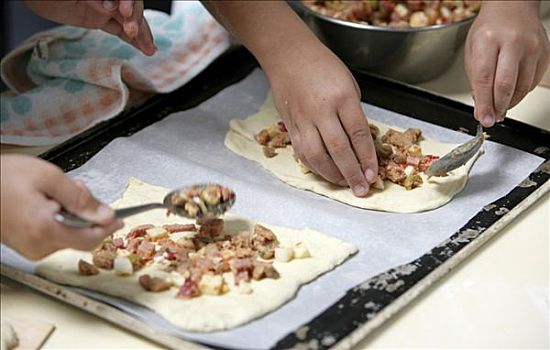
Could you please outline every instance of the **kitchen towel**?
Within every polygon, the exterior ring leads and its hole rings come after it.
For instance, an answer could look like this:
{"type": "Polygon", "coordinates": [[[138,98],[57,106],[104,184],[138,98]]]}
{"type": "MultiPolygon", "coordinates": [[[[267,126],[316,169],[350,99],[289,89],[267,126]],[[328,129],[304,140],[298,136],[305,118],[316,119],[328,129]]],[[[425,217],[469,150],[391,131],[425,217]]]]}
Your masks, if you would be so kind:
{"type": "Polygon", "coordinates": [[[59,143],[102,121],[118,115],[134,98],[152,93],[168,93],[187,83],[229,47],[229,35],[198,1],[182,2],[177,11],[170,16],[162,12],[146,10],[144,14],[151,27],[158,51],[154,56],[148,57],[118,38],[99,30],[91,30],[70,26],[63,26],[36,34],[24,42],[5,57],[1,64],[2,79],[11,90],[1,95],[1,143],[33,146],[59,143]]]}

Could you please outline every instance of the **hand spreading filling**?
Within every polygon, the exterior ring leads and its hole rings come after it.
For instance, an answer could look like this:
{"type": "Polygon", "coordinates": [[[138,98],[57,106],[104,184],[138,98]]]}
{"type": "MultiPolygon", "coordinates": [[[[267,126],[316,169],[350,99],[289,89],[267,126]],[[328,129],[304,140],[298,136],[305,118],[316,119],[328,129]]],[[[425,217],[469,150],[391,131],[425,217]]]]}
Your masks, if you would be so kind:
{"type": "MultiPolygon", "coordinates": [[[[375,142],[375,147],[379,165],[378,178],[375,188],[380,189],[384,188],[383,182],[386,180],[402,186],[408,190],[421,186],[423,181],[419,174],[426,171],[433,162],[439,158],[439,156],[431,155],[423,155],[421,147],[418,143],[421,139],[422,133],[420,129],[410,128],[402,132],[390,128],[381,138],[379,130],[375,125],[369,124],[370,130],[372,137],[375,142]]],[[[284,148],[292,144],[286,128],[283,122],[279,121],[278,123],[262,130],[255,135],[255,139],[263,148],[263,152],[266,157],[272,158],[278,155],[276,149],[284,148]]],[[[301,169],[306,173],[310,171],[295,157],[301,169]]]]}

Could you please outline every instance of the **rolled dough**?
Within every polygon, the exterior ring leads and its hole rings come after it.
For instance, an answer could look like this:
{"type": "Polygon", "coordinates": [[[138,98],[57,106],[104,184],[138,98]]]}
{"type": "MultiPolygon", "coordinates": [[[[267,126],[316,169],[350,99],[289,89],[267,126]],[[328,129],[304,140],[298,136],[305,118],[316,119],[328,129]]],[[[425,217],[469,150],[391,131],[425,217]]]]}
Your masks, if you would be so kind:
{"type": "MultiPolygon", "coordinates": [[[[276,234],[281,246],[290,246],[301,241],[310,250],[311,258],[295,259],[287,263],[273,262],[280,275],[279,279],[265,279],[258,281],[251,281],[252,293],[245,295],[239,293],[231,283],[229,292],[220,296],[203,295],[189,300],[176,299],[177,289],[173,288],[167,291],[156,293],[145,291],[137,281],[140,275],[171,276],[154,265],[149,266],[128,277],[116,276],[112,271],[102,270],[100,274],[93,276],[83,276],[78,273],[77,264],[79,258],[91,262],[91,253],[66,249],[53,254],[38,263],[36,273],[58,283],[86,288],[126,299],[149,308],[180,328],[190,331],[205,332],[222,330],[242,325],[279,307],[293,297],[301,285],[309,282],[340,264],[358,250],[355,246],[309,229],[297,230],[263,224],[276,234]]],[[[122,198],[113,204],[114,208],[161,201],[168,190],[164,188],[147,184],[135,179],[130,179],[128,187],[122,198]]],[[[194,223],[191,220],[166,216],[166,210],[158,209],[128,218],[125,222],[126,228],[116,232],[114,237],[125,235],[130,228],[143,224],[161,225],[175,223],[194,223]]],[[[246,229],[250,230],[256,223],[246,219],[231,215],[225,215],[225,232],[236,232],[246,229]]]]}
{"type": "MultiPolygon", "coordinates": [[[[471,159],[467,164],[451,172],[445,177],[432,178],[428,181],[426,176],[421,173],[424,183],[419,187],[409,191],[399,185],[386,181],[384,190],[373,190],[367,197],[361,198],[355,197],[349,189],[333,185],[313,173],[304,174],[299,168],[293,156],[292,146],[276,150],[278,155],[272,158],[268,158],[263,154],[262,147],[254,140],[254,135],[263,129],[279,121],[280,117],[269,94],[261,108],[257,113],[244,119],[233,119],[230,123],[230,127],[225,139],[225,145],[234,152],[258,163],[286,183],[297,188],[311,191],[347,204],[360,208],[391,212],[406,213],[420,212],[435,209],[447,203],[464,188],[468,178],[468,174],[476,158],[471,159]]],[[[422,148],[423,154],[444,155],[458,145],[454,144],[444,144],[424,137],[419,143],[422,148]]],[[[380,130],[380,135],[384,134],[390,127],[375,120],[369,119],[369,123],[376,125],[380,130]]],[[[395,130],[404,130],[396,127],[391,127],[395,130]]]]}

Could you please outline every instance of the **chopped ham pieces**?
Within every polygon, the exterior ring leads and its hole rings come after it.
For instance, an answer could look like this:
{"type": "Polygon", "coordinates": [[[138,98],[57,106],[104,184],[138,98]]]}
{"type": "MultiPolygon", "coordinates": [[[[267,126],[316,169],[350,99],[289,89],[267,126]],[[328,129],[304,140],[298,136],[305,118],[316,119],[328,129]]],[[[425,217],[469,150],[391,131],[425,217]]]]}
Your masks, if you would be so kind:
{"type": "Polygon", "coordinates": [[[213,239],[215,237],[221,234],[223,230],[224,226],[224,221],[221,219],[209,219],[207,220],[203,220],[199,221],[200,223],[200,227],[198,233],[199,236],[209,237],[213,239]]]}
{"type": "Polygon", "coordinates": [[[238,258],[232,260],[231,266],[231,270],[234,277],[234,282],[238,285],[242,281],[248,282],[250,279],[252,271],[254,267],[251,259],[247,258],[238,258]]]}
{"type": "Polygon", "coordinates": [[[190,280],[186,280],[181,286],[177,295],[178,298],[187,299],[200,296],[201,292],[197,283],[197,282],[190,280]]]}
{"type": "Polygon", "coordinates": [[[114,238],[113,241],[113,245],[118,249],[123,249],[125,248],[124,244],[124,240],[121,238],[114,238]]]}
{"type": "Polygon", "coordinates": [[[407,148],[417,143],[421,135],[421,130],[414,128],[408,128],[405,132],[401,132],[391,129],[390,128],[382,138],[382,142],[386,143],[402,148],[407,148]]]}
{"type": "MultiPolygon", "coordinates": [[[[404,187],[407,191],[422,185],[422,179],[418,173],[425,171],[436,157],[431,155],[424,156],[418,143],[422,135],[421,130],[416,128],[410,128],[402,132],[390,128],[384,135],[380,137],[380,131],[378,127],[372,124],[369,124],[370,133],[374,141],[375,149],[378,158],[379,168],[378,178],[374,187],[381,190],[385,188],[384,183],[384,179],[404,187]],[[414,174],[410,175],[404,175],[404,170],[409,164],[414,166],[414,174]]],[[[292,144],[289,135],[283,122],[279,122],[279,124],[273,125],[258,132],[255,136],[256,141],[262,146],[263,152],[268,159],[277,156],[276,148],[282,148],[292,144]]],[[[273,249],[269,246],[263,246],[266,248],[260,248],[256,249],[262,258],[273,258],[273,249]]],[[[294,158],[300,170],[305,174],[311,171],[305,167],[295,155],[294,158]]],[[[405,20],[404,24],[408,24],[405,20]]]]}
{"type": "Polygon", "coordinates": [[[419,169],[421,172],[425,172],[431,165],[431,164],[439,158],[438,156],[428,155],[422,157],[419,164],[419,169]]]}
{"type": "Polygon", "coordinates": [[[166,280],[162,278],[156,277],[152,277],[147,274],[140,276],[138,280],[140,285],[147,291],[155,292],[159,292],[167,290],[171,288],[172,282],[166,280]]]}
{"type": "Polygon", "coordinates": [[[140,237],[145,235],[146,234],[146,230],[151,228],[154,226],[150,224],[145,224],[147,225],[141,225],[134,228],[126,235],[126,239],[128,240],[134,238],[140,237]]]}
{"type": "Polygon", "coordinates": [[[143,241],[144,241],[143,238],[139,237],[140,238],[131,238],[128,242],[126,248],[127,251],[131,253],[136,253],[138,248],[143,241]]]}
{"type": "Polygon", "coordinates": [[[81,259],[78,263],[78,269],[80,274],[86,276],[90,276],[99,274],[99,269],[95,266],[81,259]]]}
{"type": "Polygon", "coordinates": [[[116,258],[117,254],[117,253],[113,251],[104,250],[100,250],[93,253],[93,264],[97,267],[105,269],[112,269],[113,267],[114,259],[116,258]]]}
{"type": "MultiPolygon", "coordinates": [[[[174,275],[169,280],[144,274],[139,277],[138,282],[146,291],[157,292],[167,290],[176,284],[179,289],[176,297],[184,299],[194,298],[203,295],[222,295],[234,287],[238,293],[244,294],[253,293],[250,280],[277,279],[280,275],[273,264],[275,249],[280,250],[278,239],[274,232],[262,225],[254,225],[252,232],[244,231],[230,234],[224,231],[224,221],[220,219],[200,219],[194,224],[174,224],[161,226],[143,225],[129,231],[126,240],[120,237],[106,239],[97,250],[93,252],[93,265],[81,260],[78,264],[79,272],[83,275],[97,275],[101,269],[114,270],[115,274],[123,276],[133,275],[142,268],[155,269],[174,275]],[[232,286],[228,285],[226,272],[233,276],[232,286]],[[165,232],[159,237],[159,232],[165,232]]],[[[311,255],[305,246],[299,244],[294,247],[285,248],[289,256],[296,255],[296,258],[307,258],[311,255]]],[[[221,192],[212,192],[206,196],[219,197],[225,195],[221,192]]],[[[290,259],[281,259],[290,263],[290,259]]]]}
{"type": "Polygon", "coordinates": [[[255,135],[255,139],[263,148],[264,155],[269,158],[275,157],[277,154],[275,151],[276,148],[284,148],[291,143],[290,137],[287,129],[283,122],[278,122],[278,123],[267,128],[262,130],[255,135]]]}
{"type": "Polygon", "coordinates": [[[152,243],[147,241],[143,241],[139,246],[137,249],[136,254],[141,258],[145,260],[151,259],[154,255],[156,246],[152,243]]]}
{"type": "Polygon", "coordinates": [[[254,227],[254,232],[251,239],[252,246],[259,254],[263,259],[273,259],[275,252],[275,248],[278,244],[277,238],[272,231],[263,226],[257,224],[254,227]]]}
{"type": "Polygon", "coordinates": [[[170,233],[181,232],[192,232],[197,230],[196,226],[193,224],[183,224],[185,225],[179,224],[173,224],[169,225],[163,225],[163,228],[170,233]]]}

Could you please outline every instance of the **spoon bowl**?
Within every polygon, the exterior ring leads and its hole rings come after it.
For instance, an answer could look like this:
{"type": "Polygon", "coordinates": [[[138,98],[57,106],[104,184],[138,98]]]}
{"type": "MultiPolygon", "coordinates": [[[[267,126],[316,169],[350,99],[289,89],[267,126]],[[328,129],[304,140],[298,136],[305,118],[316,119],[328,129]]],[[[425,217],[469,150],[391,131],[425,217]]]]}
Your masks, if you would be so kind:
{"type": "MultiPolygon", "coordinates": [[[[152,203],[124,208],[115,210],[115,217],[121,219],[149,210],[163,208],[167,209],[169,214],[172,213],[176,215],[192,219],[209,219],[219,217],[229,210],[235,202],[236,198],[235,192],[228,188],[215,183],[204,183],[176,189],[168,193],[164,198],[162,203],[152,203]]],[[[72,227],[81,228],[95,227],[97,223],[66,211],[62,210],[54,215],[54,219],[59,222],[72,227]]]]}

